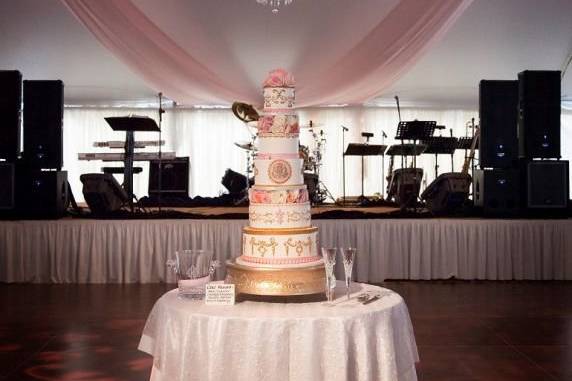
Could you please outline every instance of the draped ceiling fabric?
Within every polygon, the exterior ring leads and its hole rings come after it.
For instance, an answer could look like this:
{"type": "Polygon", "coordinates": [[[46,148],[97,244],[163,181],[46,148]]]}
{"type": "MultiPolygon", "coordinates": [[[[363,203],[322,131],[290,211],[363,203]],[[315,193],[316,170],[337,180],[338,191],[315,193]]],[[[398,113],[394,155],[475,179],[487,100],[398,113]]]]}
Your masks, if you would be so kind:
{"type": "Polygon", "coordinates": [[[252,0],[233,1],[177,0],[154,1],[144,0],[61,0],[80,21],[104,46],[155,89],[181,104],[227,104],[237,100],[260,104],[260,84],[268,71],[282,66],[297,77],[297,100],[300,107],[331,104],[360,104],[383,92],[413,65],[430,46],[442,36],[473,0],[364,0],[360,1],[328,0],[296,1],[275,15],[252,0]]]}

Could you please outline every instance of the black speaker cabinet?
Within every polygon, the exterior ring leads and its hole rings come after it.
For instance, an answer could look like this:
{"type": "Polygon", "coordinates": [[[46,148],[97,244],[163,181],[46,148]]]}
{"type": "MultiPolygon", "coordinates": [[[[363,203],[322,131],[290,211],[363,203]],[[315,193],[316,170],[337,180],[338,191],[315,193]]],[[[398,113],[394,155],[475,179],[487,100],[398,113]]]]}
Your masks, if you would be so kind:
{"type": "Polygon", "coordinates": [[[14,164],[5,162],[0,162],[0,211],[12,210],[15,205],[15,177],[14,164]]]}
{"type": "Polygon", "coordinates": [[[543,160],[541,161],[530,161],[526,163],[526,206],[530,209],[541,209],[545,210],[566,209],[568,204],[569,196],[569,161],[555,161],[543,160]]]}
{"type": "Polygon", "coordinates": [[[58,80],[42,81],[25,80],[23,85],[24,91],[24,155],[27,162],[36,168],[49,169],[61,169],[63,162],[63,116],[64,94],[63,82],[58,80]]]}
{"type": "Polygon", "coordinates": [[[560,127],[561,71],[524,71],[518,74],[519,82],[519,114],[518,123],[519,157],[528,159],[539,158],[560,158],[561,140],[560,127]]]}
{"type": "Polygon", "coordinates": [[[59,218],[64,216],[69,203],[68,192],[67,171],[41,171],[34,169],[24,169],[17,168],[16,180],[17,182],[17,193],[16,197],[17,211],[19,216],[27,218],[59,218]]]}
{"type": "Polygon", "coordinates": [[[148,192],[150,197],[157,197],[160,193],[162,197],[188,197],[189,191],[189,157],[182,157],[170,160],[153,160],[150,162],[149,177],[149,185],[148,192]],[[161,178],[161,186],[159,186],[159,175],[161,178]]]}
{"type": "Polygon", "coordinates": [[[518,116],[518,80],[482,80],[479,85],[480,150],[480,168],[508,168],[513,167],[518,158],[517,124],[518,116]]]}
{"type": "Polygon", "coordinates": [[[16,160],[20,150],[20,127],[22,94],[22,74],[18,71],[0,71],[0,158],[13,162],[16,160]]]}
{"type": "Polygon", "coordinates": [[[490,169],[488,170],[476,170],[474,173],[474,203],[476,207],[481,207],[486,215],[513,215],[520,212],[520,203],[521,197],[519,172],[518,169],[490,169]]]}

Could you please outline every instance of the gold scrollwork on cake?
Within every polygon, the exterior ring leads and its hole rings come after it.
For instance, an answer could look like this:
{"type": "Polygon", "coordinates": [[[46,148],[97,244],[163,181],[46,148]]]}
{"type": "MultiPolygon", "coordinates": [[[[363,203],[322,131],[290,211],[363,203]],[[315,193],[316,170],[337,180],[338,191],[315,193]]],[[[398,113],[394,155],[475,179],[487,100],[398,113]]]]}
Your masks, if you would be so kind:
{"type": "Polygon", "coordinates": [[[254,255],[255,248],[256,250],[260,256],[260,257],[264,257],[267,253],[270,248],[273,257],[275,254],[276,248],[278,244],[275,239],[271,237],[269,240],[256,240],[255,237],[252,237],[249,242],[251,249],[251,255],[255,256],[254,255]]]}
{"type": "Polygon", "coordinates": [[[310,237],[308,237],[304,240],[294,240],[293,238],[289,238],[284,244],[286,251],[286,256],[289,256],[289,252],[290,248],[294,248],[298,256],[302,255],[305,247],[308,247],[308,253],[312,253],[312,241],[310,237]]]}

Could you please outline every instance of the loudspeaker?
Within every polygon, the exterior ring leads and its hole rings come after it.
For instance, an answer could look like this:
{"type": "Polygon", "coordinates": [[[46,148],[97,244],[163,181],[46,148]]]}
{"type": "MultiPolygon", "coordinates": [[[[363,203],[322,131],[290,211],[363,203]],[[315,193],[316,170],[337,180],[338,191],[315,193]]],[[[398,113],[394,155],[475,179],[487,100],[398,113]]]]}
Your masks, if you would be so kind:
{"type": "Polygon", "coordinates": [[[481,168],[508,168],[513,167],[518,158],[517,126],[518,122],[518,80],[481,80],[479,86],[479,109],[480,127],[479,154],[481,168]]]}
{"type": "Polygon", "coordinates": [[[189,191],[189,157],[182,157],[171,160],[152,160],[150,163],[148,192],[150,197],[158,197],[160,193],[162,197],[188,197],[189,191]],[[161,175],[161,188],[159,188],[159,175],[161,175]]]}
{"type": "Polygon", "coordinates": [[[22,74],[18,71],[0,71],[0,137],[0,158],[10,161],[15,161],[20,151],[20,127],[22,94],[22,74]]]}
{"type": "Polygon", "coordinates": [[[438,176],[425,190],[421,195],[421,199],[426,201],[428,209],[435,213],[444,212],[448,211],[452,212],[462,207],[467,199],[471,182],[471,178],[468,174],[458,173],[445,173],[438,176]]]}
{"type": "Polygon", "coordinates": [[[524,71],[518,74],[519,82],[519,114],[518,123],[519,157],[528,159],[539,158],[560,158],[560,133],[561,71],[524,71]]]}
{"type": "Polygon", "coordinates": [[[0,210],[12,210],[15,205],[15,191],[15,179],[14,164],[5,162],[0,162],[0,210]]]}
{"type": "Polygon", "coordinates": [[[476,170],[474,173],[474,202],[475,206],[483,208],[485,215],[513,215],[520,212],[520,204],[521,196],[518,169],[492,169],[488,170],[476,170]]]}
{"type": "Polygon", "coordinates": [[[67,171],[42,171],[35,169],[31,169],[18,167],[16,175],[17,189],[16,201],[18,214],[23,217],[40,218],[59,218],[65,215],[69,203],[68,192],[67,171]]]}
{"type": "Polygon", "coordinates": [[[24,155],[27,162],[35,168],[52,169],[60,169],[63,164],[63,133],[62,129],[63,123],[63,113],[64,97],[63,82],[58,80],[50,81],[37,81],[25,80],[23,85],[24,91],[24,155]]]}
{"type": "Polygon", "coordinates": [[[563,209],[567,208],[569,197],[569,161],[551,161],[545,160],[543,161],[531,161],[526,163],[526,206],[530,209],[563,209]]]}
{"type": "Polygon", "coordinates": [[[83,185],[82,193],[87,204],[94,215],[104,215],[118,211],[129,202],[129,197],[125,191],[111,174],[106,174],[97,173],[93,174],[84,174],[79,177],[83,185]]]}

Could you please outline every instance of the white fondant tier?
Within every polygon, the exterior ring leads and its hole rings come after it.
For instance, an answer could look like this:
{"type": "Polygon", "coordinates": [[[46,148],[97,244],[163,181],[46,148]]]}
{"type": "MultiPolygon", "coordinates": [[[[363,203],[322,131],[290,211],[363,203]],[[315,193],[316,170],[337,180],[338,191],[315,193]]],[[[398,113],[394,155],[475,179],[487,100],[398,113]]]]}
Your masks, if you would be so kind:
{"type": "Polygon", "coordinates": [[[296,204],[307,203],[309,199],[307,188],[305,184],[304,185],[286,186],[259,186],[255,185],[250,188],[249,193],[249,200],[251,204],[296,204]]]}
{"type": "Polygon", "coordinates": [[[261,137],[267,136],[271,137],[292,136],[297,136],[299,132],[298,116],[294,114],[287,114],[280,113],[276,114],[267,114],[262,116],[258,121],[257,127],[258,129],[258,136],[261,137]]]}
{"type": "Polygon", "coordinates": [[[269,160],[265,159],[255,159],[254,163],[255,185],[300,185],[304,183],[302,170],[303,166],[303,160],[299,159],[273,159],[269,160]]]}
{"type": "Polygon", "coordinates": [[[317,227],[311,227],[292,229],[259,229],[248,227],[243,228],[243,236],[242,255],[246,258],[254,258],[261,263],[261,262],[281,264],[287,261],[291,263],[302,263],[308,261],[308,258],[317,257],[317,227]]]}
{"type": "Polygon", "coordinates": [[[297,154],[299,151],[299,142],[298,135],[291,135],[293,136],[281,137],[270,137],[266,136],[258,138],[258,152],[261,154],[297,154]]]}
{"type": "Polygon", "coordinates": [[[284,229],[309,227],[311,223],[310,203],[292,204],[257,204],[251,203],[249,207],[249,218],[250,226],[254,228],[263,228],[284,229]]]}
{"type": "Polygon", "coordinates": [[[294,108],[295,98],[295,89],[292,87],[266,87],[263,89],[264,103],[264,110],[286,110],[294,108]]]}

